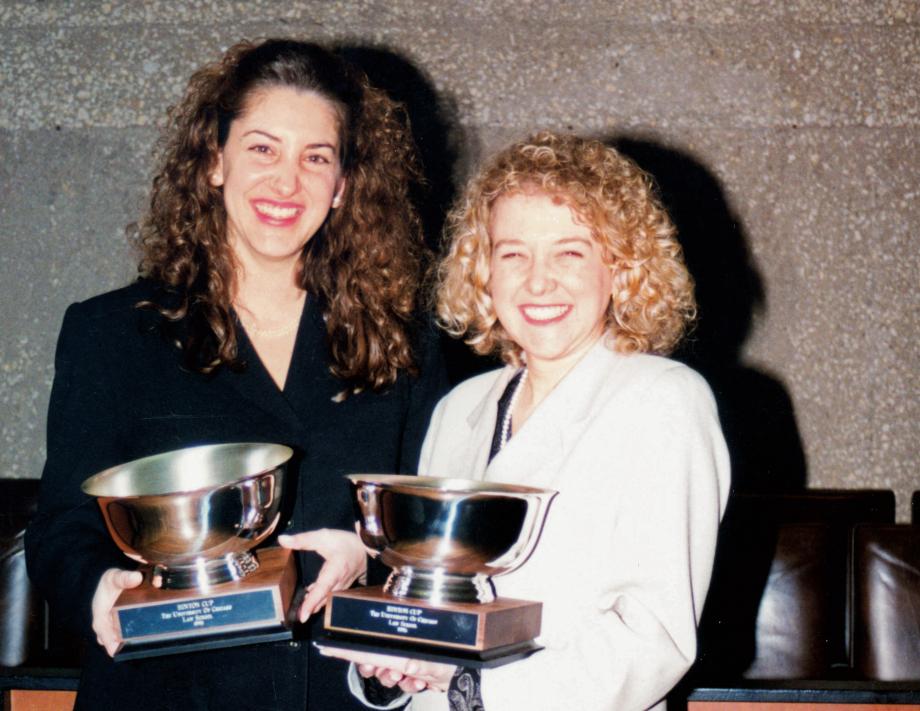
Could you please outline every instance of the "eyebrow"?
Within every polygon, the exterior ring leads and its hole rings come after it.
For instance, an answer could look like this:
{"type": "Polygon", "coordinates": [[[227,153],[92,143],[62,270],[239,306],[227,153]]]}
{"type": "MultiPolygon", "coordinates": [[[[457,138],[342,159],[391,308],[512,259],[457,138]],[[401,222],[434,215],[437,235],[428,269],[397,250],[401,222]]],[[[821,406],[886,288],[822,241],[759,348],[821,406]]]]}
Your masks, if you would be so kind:
{"type": "MultiPolygon", "coordinates": [[[[253,134],[257,134],[265,137],[272,141],[280,143],[282,139],[266,131],[259,129],[251,129],[243,134],[243,138],[253,134]]],[[[334,153],[337,151],[336,147],[332,144],[324,142],[308,144],[305,148],[310,149],[327,148],[334,153]]]]}
{"type": "Polygon", "coordinates": [[[318,143],[314,143],[308,144],[304,148],[311,149],[326,148],[335,153],[337,149],[333,144],[322,142],[318,143]]]}
{"type": "Polygon", "coordinates": [[[262,130],[258,129],[252,129],[242,134],[244,138],[252,134],[257,134],[265,137],[271,140],[276,142],[280,142],[280,138],[272,134],[262,130]]]}
{"type": "MultiPolygon", "coordinates": [[[[593,240],[586,237],[574,236],[564,237],[554,241],[553,244],[565,244],[575,242],[589,245],[593,244],[593,240]]],[[[525,240],[518,238],[512,238],[500,238],[493,241],[493,248],[506,244],[523,244],[525,240]]]]}

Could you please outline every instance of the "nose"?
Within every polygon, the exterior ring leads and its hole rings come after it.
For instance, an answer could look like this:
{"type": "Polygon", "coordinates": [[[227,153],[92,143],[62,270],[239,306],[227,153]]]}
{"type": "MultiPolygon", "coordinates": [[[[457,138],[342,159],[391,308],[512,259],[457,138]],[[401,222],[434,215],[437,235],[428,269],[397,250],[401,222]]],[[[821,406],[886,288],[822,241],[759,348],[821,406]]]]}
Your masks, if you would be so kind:
{"type": "Polygon", "coordinates": [[[540,295],[551,291],[555,285],[555,279],[550,265],[546,258],[538,256],[531,261],[527,275],[526,286],[529,292],[535,295],[540,295]]]}
{"type": "Polygon", "coordinates": [[[299,172],[298,167],[293,161],[282,160],[277,163],[271,183],[273,190],[280,196],[289,196],[297,192],[300,186],[299,181],[299,172]]]}

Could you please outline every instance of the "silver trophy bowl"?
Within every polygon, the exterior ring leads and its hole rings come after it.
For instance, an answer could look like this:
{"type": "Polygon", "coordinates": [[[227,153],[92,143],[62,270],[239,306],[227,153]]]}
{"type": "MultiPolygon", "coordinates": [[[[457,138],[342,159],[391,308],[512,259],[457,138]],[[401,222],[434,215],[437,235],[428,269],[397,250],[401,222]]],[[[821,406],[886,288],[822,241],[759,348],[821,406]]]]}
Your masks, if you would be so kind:
{"type": "Polygon", "coordinates": [[[490,577],[513,571],[527,560],[538,540],[550,504],[557,491],[490,482],[413,476],[356,474],[349,476],[359,519],[359,534],[366,547],[379,555],[381,562],[394,569],[383,589],[396,598],[416,598],[435,604],[459,602],[492,602],[496,597],[490,577]]]}
{"type": "Polygon", "coordinates": [[[125,554],[152,566],[152,583],[157,587],[178,589],[195,587],[206,589],[212,585],[243,578],[258,567],[258,561],[250,550],[270,535],[278,523],[285,465],[294,452],[288,447],[276,444],[236,443],[191,447],[143,458],[105,470],[85,480],[81,486],[84,492],[97,498],[110,535],[125,554]]]}

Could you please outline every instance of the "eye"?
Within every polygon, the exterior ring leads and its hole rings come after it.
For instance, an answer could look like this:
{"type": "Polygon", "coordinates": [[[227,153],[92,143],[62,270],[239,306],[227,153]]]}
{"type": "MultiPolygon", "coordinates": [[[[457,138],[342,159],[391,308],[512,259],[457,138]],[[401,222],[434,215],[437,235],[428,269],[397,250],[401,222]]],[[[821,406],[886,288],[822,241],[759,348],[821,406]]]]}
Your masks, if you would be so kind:
{"type": "Polygon", "coordinates": [[[266,144],[256,144],[247,149],[253,152],[258,154],[267,155],[271,153],[271,147],[266,144]]]}
{"type": "Polygon", "coordinates": [[[566,257],[575,258],[579,259],[584,257],[584,253],[577,249],[569,249],[562,252],[562,256],[566,257]]]}
{"type": "Polygon", "coordinates": [[[523,257],[523,255],[520,251],[508,250],[506,251],[501,251],[498,255],[498,259],[505,261],[508,261],[523,257]]]}
{"type": "Polygon", "coordinates": [[[330,157],[322,154],[309,154],[306,159],[308,163],[319,165],[327,165],[331,163],[330,157]]]}

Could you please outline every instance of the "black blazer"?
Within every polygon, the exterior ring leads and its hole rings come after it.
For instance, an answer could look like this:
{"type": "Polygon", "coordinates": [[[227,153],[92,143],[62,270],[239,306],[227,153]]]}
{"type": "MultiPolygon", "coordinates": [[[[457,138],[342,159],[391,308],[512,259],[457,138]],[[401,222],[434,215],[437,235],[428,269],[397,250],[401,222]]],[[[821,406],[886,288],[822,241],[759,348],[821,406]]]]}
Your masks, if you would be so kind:
{"type": "MultiPolygon", "coordinates": [[[[137,302],[156,295],[150,283],[137,283],[68,308],[58,344],[48,423],[47,453],[39,512],[28,529],[26,541],[29,572],[58,618],[91,640],[77,704],[82,708],[167,708],[171,701],[180,709],[228,707],[232,708],[345,709],[353,704],[346,689],[344,667],[312,653],[307,629],[302,643],[266,645],[114,664],[96,644],[91,628],[90,602],[101,575],[109,566],[134,567],[111,542],[95,501],[80,492],[81,481],[101,469],[141,457],[195,444],[241,441],[281,442],[297,452],[289,470],[286,510],[289,531],[331,527],[353,530],[354,515],[344,475],[359,472],[415,472],[422,439],[433,407],[447,385],[435,335],[427,332],[418,341],[419,378],[402,375],[394,386],[380,395],[366,391],[337,403],[342,384],[331,375],[323,321],[316,305],[308,301],[303,313],[284,392],[276,387],[243,333],[239,350],[247,365],[241,373],[224,368],[209,377],[181,368],[179,351],[160,334],[158,314],[134,307],[137,302]]],[[[311,553],[300,559],[304,582],[312,581],[322,561],[311,553]]]]}

